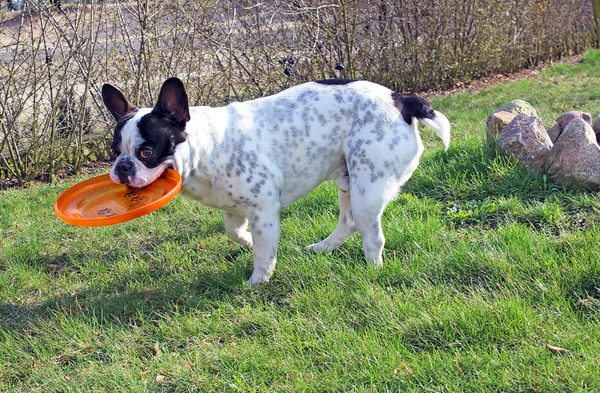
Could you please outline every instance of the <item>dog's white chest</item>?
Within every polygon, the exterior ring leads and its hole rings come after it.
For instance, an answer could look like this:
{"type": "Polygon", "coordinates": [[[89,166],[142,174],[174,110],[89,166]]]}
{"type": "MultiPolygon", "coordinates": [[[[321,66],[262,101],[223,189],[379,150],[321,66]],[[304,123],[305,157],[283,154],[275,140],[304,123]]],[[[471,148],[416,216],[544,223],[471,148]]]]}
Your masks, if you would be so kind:
{"type": "Polygon", "coordinates": [[[184,196],[198,201],[207,206],[213,207],[232,212],[236,210],[236,207],[234,202],[224,189],[218,187],[214,187],[208,179],[196,177],[197,176],[190,176],[185,179],[181,192],[184,196]]]}

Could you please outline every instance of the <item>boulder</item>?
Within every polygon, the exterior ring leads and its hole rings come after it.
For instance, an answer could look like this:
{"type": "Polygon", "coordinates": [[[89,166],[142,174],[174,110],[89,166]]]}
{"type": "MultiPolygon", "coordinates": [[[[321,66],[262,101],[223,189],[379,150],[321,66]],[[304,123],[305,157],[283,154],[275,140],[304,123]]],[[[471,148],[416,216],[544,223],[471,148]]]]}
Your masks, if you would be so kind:
{"type": "Polygon", "coordinates": [[[564,187],[575,188],[582,188],[596,190],[600,190],[600,148],[596,140],[596,136],[592,127],[587,121],[580,117],[574,119],[569,122],[557,140],[546,160],[546,174],[549,180],[564,187]]]}
{"type": "Polygon", "coordinates": [[[600,144],[600,118],[593,123],[593,129],[596,135],[596,139],[599,144],[600,144]]]}
{"type": "Polygon", "coordinates": [[[498,111],[489,116],[486,123],[487,129],[487,142],[489,146],[493,146],[493,144],[499,137],[500,132],[516,117],[516,114],[504,111],[498,111]]]}
{"type": "Polygon", "coordinates": [[[558,138],[561,134],[567,125],[573,120],[577,118],[581,118],[587,122],[591,127],[592,123],[592,119],[590,114],[580,111],[571,111],[565,113],[557,118],[554,125],[547,131],[553,143],[555,143],[558,138]]]}
{"type": "Polygon", "coordinates": [[[487,130],[487,142],[488,146],[493,147],[503,129],[519,114],[524,113],[533,116],[537,116],[536,110],[528,102],[521,100],[512,100],[493,113],[488,117],[486,122],[487,130]]]}
{"type": "Polygon", "coordinates": [[[535,109],[532,105],[525,101],[521,100],[513,100],[501,107],[497,112],[503,111],[511,113],[517,115],[522,113],[528,115],[537,117],[537,113],[535,109]]]}
{"type": "Polygon", "coordinates": [[[543,125],[542,121],[538,117],[522,113],[518,115],[503,129],[497,142],[497,146],[502,153],[507,155],[514,156],[533,172],[539,175],[543,174],[547,156],[553,145],[543,125]]]}

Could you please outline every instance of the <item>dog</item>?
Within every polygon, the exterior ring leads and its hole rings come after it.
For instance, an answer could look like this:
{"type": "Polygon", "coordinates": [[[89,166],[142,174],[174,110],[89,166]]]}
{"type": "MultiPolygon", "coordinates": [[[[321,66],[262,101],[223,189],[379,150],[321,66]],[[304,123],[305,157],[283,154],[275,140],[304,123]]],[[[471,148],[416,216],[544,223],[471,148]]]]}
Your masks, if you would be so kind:
{"type": "Polygon", "coordinates": [[[336,180],[338,188],[339,220],[333,232],[323,241],[310,245],[308,249],[317,252],[332,252],[356,231],[361,235],[365,258],[380,267],[385,240],[381,225],[381,216],[388,203],[393,200],[416,169],[424,149],[417,126],[417,119],[435,131],[448,149],[450,139],[449,120],[421,97],[402,95],[375,83],[344,79],[333,79],[304,83],[273,95],[244,102],[236,102],[224,107],[189,107],[185,87],[178,78],[170,78],[164,82],[154,108],[138,109],[129,102],[120,90],[108,84],[102,86],[102,95],[105,106],[116,120],[112,148],[117,157],[109,175],[115,183],[144,188],[170,167],[179,172],[183,180],[182,194],[225,212],[224,228],[231,239],[253,249],[253,272],[247,283],[251,286],[268,281],[275,269],[280,230],[280,211],[306,195],[325,180],[336,180]]]}

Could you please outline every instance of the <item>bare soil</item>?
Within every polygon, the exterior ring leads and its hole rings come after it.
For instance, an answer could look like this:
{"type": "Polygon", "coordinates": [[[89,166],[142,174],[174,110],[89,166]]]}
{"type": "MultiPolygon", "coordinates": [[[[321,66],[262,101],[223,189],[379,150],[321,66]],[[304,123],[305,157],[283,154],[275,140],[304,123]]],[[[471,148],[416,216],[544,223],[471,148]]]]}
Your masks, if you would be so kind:
{"type": "Polygon", "coordinates": [[[456,83],[454,87],[450,89],[440,90],[433,89],[416,93],[417,95],[425,97],[432,97],[448,95],[459,93],[467,91],[474,92],[481,91],[491,86],[503,83],[527,79],[538,79],[539,72],[557,63],[566,64],[576,64],[582,61],[584,53],[547,61],[536,67],[528,68],[510,73],[489,74],[469,81],[463,81],[456,83]]]}

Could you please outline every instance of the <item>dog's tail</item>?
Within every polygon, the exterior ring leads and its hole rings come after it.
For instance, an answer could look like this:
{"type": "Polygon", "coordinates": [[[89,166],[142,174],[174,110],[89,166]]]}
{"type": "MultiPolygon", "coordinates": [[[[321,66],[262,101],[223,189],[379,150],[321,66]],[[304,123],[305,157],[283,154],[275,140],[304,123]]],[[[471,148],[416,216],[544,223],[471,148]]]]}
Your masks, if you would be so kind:
{"type": "Polygon", "coordinates": [[[450,141],[450,124],[446,116],[439,112],[432,109],[430,103],[426,100],[420,97],[414,96],[405,96],[397,93],[393,93],[392,96],[395,106],[399,109],[404,119],[408,124],[412,124],[413,118],[416,118],[435,131],[444,144],[446,150],[448,149],[450,141]]]}
{"type": "Polygon", "coordinates": [[[420,118],[419,120],[432,129],[436,132],[438,136],[443,142],[446,150],[448,149],[450,141],[450,125],[449,121],[446,116],[439,112],[434,110],[434,116],[432,119],[428,118],[420,118]]]}

